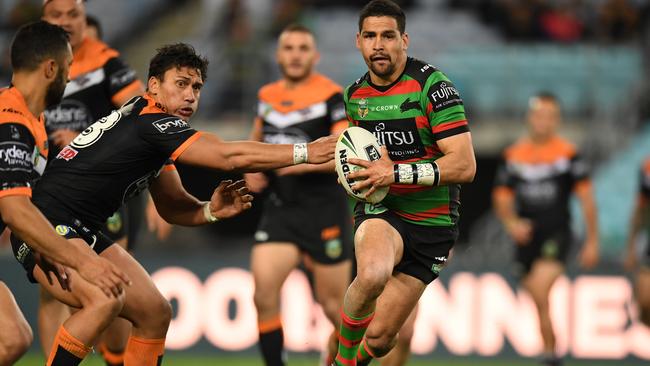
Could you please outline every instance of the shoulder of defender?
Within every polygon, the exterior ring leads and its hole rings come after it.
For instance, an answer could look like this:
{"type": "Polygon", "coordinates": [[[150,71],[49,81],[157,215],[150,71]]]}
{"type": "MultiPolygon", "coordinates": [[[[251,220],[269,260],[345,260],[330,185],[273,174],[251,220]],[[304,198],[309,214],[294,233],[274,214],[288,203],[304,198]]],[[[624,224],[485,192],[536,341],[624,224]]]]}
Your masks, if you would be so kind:
{"type": "Polygon", "coordinates": [[[103,58],[107,60],[113,58],[120,56],[120,52],[112,48],[107,44],[99,40],[89,38],[85,40],[87,49],[87,52],[91,53],[95,57],[99,57],[103,58]]]}
{"type": "Polygon", "coordinates": [[[276,80],[276,81],[266,84],[261,87],[258,92],[258,98],[263,101],[268,101],[274,99],[274,96],[279,93],[283,93],[282,86],[282,80],[276,80]]]}
{"type": "Polygon", "coordinates": [[[0,90],[0,124],[13,123],[23,125],[31,130],[29,122],[28,115],[31,112],[27,110],[16,101],[9,88],[0,90]]]}

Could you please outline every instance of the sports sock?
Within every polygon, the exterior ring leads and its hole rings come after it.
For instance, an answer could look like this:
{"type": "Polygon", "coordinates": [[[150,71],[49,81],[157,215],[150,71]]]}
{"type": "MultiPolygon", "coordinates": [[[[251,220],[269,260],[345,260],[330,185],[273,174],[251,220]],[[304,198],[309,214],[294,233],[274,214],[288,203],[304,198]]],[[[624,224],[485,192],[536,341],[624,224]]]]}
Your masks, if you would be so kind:
{"type": "Polygon", "coordinates": [[[161,365],[164,352],[164,347],[165,339],[147,339],[130,336],[128,340],[124,356],[124,366],[157,366],[161,365]]]}
{"type": "Polygon", "coordinates": [[[364,366],[369,365],[373,358],[375,358],[375,357],[370,350],[366,342],[366,338],[364,338],[359,346],[356,359],[357,361],[357,366],[364,366]]]}
{"type": "Polygon", "coordinates": [[[264,321],[258,322],[259,340],[260,347],[264,360],[266,366],[285,366],[283,329],[280,315],[278,315],[271,319],[264,321]]]}
{"type": "Polygon", "coordinates": [[[124,352],[117,353],[113,352],[106,347],[105,343],[101,343],[99,347],[99,351],[104,359],[107,366],[124,366],[124,352]]]}
{"type": "Polygon", "coordinates": [[[63,325],[58,329],[46,366],[78,366],[81,362],[91,350],[91,347],[86,346],[85,344],[67,332],[63,325]]]}
{"type": "Polygon", "coordinates": [[[339,344],[338,353],[335,360],[335,364],[339,366],[355,366],[358,347],[373,317],[374,311],[362,317],[355,317],[348,315],[342,308],[341,313],[341,325],[339,335],[339,344]]]}

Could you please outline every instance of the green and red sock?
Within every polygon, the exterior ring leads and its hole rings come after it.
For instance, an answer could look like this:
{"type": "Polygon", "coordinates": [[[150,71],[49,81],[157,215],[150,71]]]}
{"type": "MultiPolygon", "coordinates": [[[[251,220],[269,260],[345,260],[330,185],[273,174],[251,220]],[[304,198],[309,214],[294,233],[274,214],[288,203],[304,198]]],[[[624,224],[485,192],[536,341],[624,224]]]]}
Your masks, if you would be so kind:
{"type": "Polygon", "coordinates": [[[341,310],[341,325],[339,335],[339,340],[338,353],[335,360],[335,364],[338,366],[356,366],[356,361],[358,348],[369,325],[373,318],[374,312],[361,317],[354,317],[346,314],[344,310],[341,310]]]}

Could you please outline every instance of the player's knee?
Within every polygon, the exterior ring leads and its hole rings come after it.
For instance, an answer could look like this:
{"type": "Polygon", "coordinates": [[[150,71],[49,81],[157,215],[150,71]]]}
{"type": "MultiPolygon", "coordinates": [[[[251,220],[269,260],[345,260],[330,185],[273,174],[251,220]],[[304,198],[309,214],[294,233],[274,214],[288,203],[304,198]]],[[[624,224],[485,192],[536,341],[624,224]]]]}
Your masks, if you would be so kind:
{"type": "Polygon", "coordinates": [[[334,298],[326,298],[322,300],[321,299],[320,303],[324,313],[327,317],[333,324],[337,324],[340,316],[339,311],[342,305],[342,304],[338,299],[334,298]]]}
{"type": "Polygon", "coordinates": [[[26,324],[20,324],[14,328],[17,332],[8,333],[7,335],[11,334],[11,336],[1,340],[0,343],[0,364],[5,364],[9,365],[12,364],[22,356],[29,348],[33,340],[33,334],[30,327],[26,324]]]}
{"type": "Polygon", "coordinates": [[[110,297],[104,296],[106,295],[96,297],[90,305],[97,313],[109,318],[113,318],[117,316],[121,311],[124,305],[125,297],[126,295],[122,294],[117,297],[112,296],[110,297]]]}
{"type": "Polygon", "coordinates": [[[383,290],[392,273],[375,268],[364,268],[363,270],[359,270],[357,276],[356,280],[363,289],[364,292],[373,297],[379,296],[383,290]]]}
{"type": "Polygon", "coordinates": [[[151,303],[149,310],[153,316],[152,318],[156,324],[154,326],[161,329],[167,329],[171,321],[173,315],[173,311],[170,302],[161,295],[156,298],[156,300],[151,303]]]}
{"type": "Polygon", "coordinates": [[[273,310],[279,307],[279,294],[269,290],[261,288],[256,288],[254,294],[254,304],[258,312],[262,312],[269,311],[273,310]]]}
{"type": "Polygon", "coordinates": [[[397,342],[397,335],[393,333],[383,332],[379,332],[374,334],[366,334],[366,344],[370,349],[374,357],[382,357],[388,354],[395,346],[397,342]]]}

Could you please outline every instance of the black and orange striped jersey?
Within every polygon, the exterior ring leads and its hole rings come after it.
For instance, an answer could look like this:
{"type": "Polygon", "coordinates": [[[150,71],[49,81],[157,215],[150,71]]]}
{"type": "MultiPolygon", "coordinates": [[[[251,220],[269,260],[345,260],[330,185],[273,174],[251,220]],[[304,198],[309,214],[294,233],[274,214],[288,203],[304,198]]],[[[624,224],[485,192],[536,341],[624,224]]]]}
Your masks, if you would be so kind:
{"type": "MultiPolygon", "coordinates": [[[[69,81],[65,89],[63,100],[59,105],[47,109],[44,114],[48,134],[59,129],[68,129],[80,132],[100,118],[109,114],[114,109],[119,107],[119,101],[130,95],[135,91],[142,88],[142,84],[137,78],[135,71],[126,65],[119,57],[119,52],[111,48],[103,42],[89,38],[85,38],[80,46],[74,53],[73,62],[70,69],[69,81]]],[[[55,157],[59,150],[57,146],[52,146],[51,159],[55,157]]]]}
{"type": "MultiPolygon", "coordinates": [[[[44,170],[47,162],[48,144],[42,116],[36,117],[30,111],[23,96],[18,89],[12,87],[0,90],[0,198],[12,195],[20,195],[31,196],[34,182],[40,177],[44,170]]],[[[0,221],[0,233],[6,225],[0,221]]]]}
{"type": "Polygon", "coordinates": [[[187,122],[165,112],[149,95],[133,98],[121,108],[102,118],[83,131],[50,162],[42,178],[34,190],[33,200],[36,205],[44,210],[56,208],[75,218],[82,219],[94,229],[99,229],[120,206],[149,187],[152,181],[168,163],[169,159],[174,160],[200,136],[187,122]]]}
{"type": "Polygon", "coordinates": [[[539,144],[534,143],[528,138],[524,138],[506,149],[504,155],[504,162],[497,173],[494,194],[501,194],[514,195],[517,212],[522,217],[532,220],[536,229],[554,229],[569,226],[569,204],[571,192],[583,184],[590,184],[587,165],[580,157],[574,145],[559,137],[554,137],[545,143],[539,144]]]}
{"type": "MultiPolygon", "coordinates": [[[[314,73],[305,82],[294,88],[288,88],[285,81],[281,80],[268,84],[261,88],[258,94],[258,103],[256,123],[262,125],[262,141],[267,143],[286,144],[309,142],[330,134],[337,126],[347,126],[342,93],[342,88],[331,80],[320,74],[314,73]]],[[[287,176],[272,176],[270,189],[288,201],[292,201],[315,194],[325,194],[336,186],[336,178],[334,174],[318,173],[287,176]]]]}

